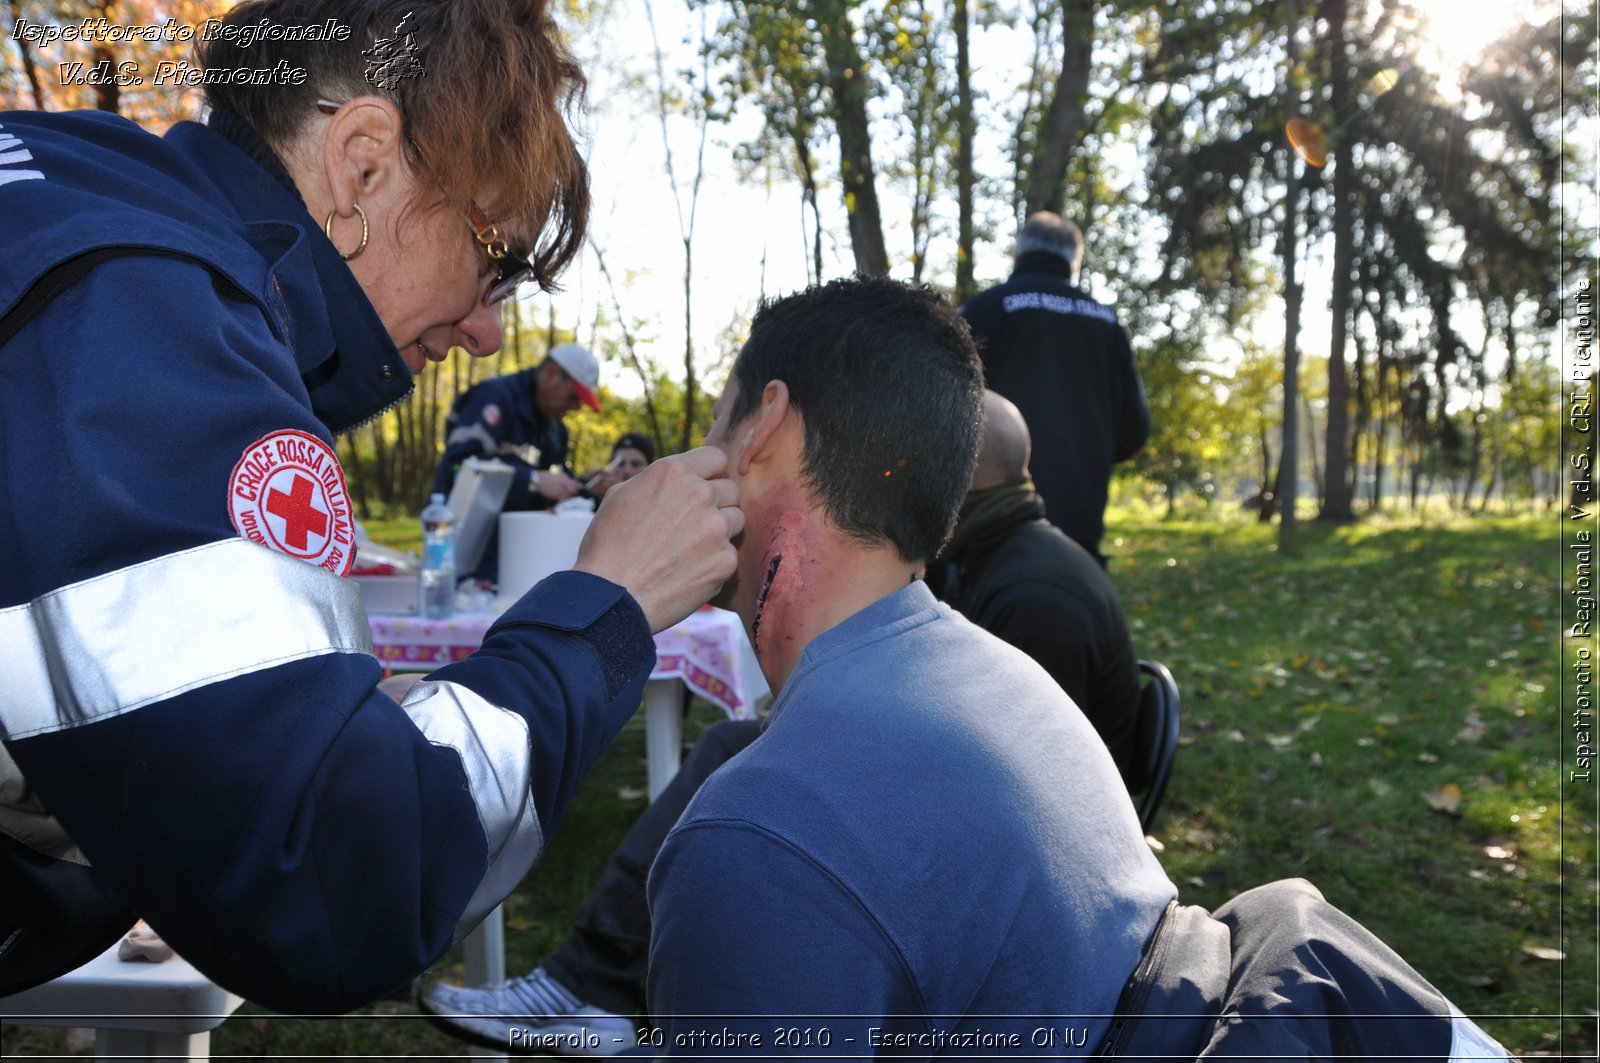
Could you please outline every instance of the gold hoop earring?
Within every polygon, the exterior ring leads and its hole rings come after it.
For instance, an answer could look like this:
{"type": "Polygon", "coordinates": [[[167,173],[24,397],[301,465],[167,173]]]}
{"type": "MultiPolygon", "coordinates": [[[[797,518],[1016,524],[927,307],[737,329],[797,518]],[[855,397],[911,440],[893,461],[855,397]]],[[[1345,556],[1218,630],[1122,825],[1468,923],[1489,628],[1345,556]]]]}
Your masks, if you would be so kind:
{"type": "MultiPolygon", "coordinates": [[[[358,203],[354,203],[353,208],[360,217],[362,228],[361,238],[357,247],[353,251],[347,252],[339,251],[342,258],[347,261],[354,259],[363,252],[368,243],[369,233],[368,220],[363,208],[358,203]]],[[[336,208],[330,210],[325,220],[324,231],[330,242],[334,241],[331,232],[332,222],[336,214],[336,208]]]]}

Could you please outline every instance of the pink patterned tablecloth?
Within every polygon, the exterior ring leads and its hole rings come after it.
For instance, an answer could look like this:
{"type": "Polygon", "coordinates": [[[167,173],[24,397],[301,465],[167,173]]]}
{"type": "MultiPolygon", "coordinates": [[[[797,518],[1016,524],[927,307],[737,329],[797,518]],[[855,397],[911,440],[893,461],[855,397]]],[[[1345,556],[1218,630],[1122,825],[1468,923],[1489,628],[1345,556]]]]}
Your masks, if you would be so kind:
{"type": "MultiPolygon", "coordinates": [[[[657,660],[650,679],[679,678],[690,690],[723,709],[733,719],[753,719],[757,700],[767,693],[736,613],[704,607],[673,627],[655,636],[657,660]]],[[[463,614],[444,620],[430,620],[412,616],[368,614],[374,654],[385,666],[386,672],[428,670],[463,659],[476,650],[496,617],[491,614],[463,614]]]]}

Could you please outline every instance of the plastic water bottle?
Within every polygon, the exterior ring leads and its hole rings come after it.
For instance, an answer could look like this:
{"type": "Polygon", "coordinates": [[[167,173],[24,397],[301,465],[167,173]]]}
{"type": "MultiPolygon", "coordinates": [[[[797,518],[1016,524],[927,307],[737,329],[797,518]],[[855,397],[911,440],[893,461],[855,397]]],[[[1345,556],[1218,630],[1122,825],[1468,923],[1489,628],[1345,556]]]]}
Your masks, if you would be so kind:
{"type": "Polygon", "coordinates": [[[456,590],[455,544],[456,516],[446,503],[444,494],[434,493],[421,515],[423,531],[423,553],[420,573],[419,603],[422,616],[429,619],[446,619],[452,615],[456,590]]]}

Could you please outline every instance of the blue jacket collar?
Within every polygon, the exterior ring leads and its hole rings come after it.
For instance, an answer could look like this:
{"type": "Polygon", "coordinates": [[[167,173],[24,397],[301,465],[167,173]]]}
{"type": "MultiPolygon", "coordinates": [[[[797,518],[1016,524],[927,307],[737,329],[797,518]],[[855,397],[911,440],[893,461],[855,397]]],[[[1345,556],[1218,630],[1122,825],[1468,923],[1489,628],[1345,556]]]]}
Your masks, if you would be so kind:
{"type": "Polygon", "coordinates": [[[338,434],[370,421],[410,396],[413,378],[353,274],[303,204],[278,156],[240,119],[224,113],[212,125],[178,122],[165,137],[211,179],[244,223],[243,235],[273,265],[273,294],[281,301],[282,321],[317,418],[338,434]]]}

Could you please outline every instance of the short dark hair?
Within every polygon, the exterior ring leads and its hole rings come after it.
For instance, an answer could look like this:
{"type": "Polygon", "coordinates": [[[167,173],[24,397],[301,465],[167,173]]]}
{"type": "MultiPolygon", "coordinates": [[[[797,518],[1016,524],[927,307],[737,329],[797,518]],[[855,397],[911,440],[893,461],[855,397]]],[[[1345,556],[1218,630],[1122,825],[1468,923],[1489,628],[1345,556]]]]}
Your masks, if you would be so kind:
{"type": "Polygon", "coordinates": [[[804,425],[804,485],[835,526],[861,543],[892,542],[907,562],[934,558],[948,537],[970,481],[982,425],[983,373],[968,327],[936,290],[880,278],[856,277],[832,282],[760,306],[752,322],[750,336],[732,368],[739,394],[728,414],[729,427],[740,425],[759,405],[766,383],[781,379],[804,425]]]}

